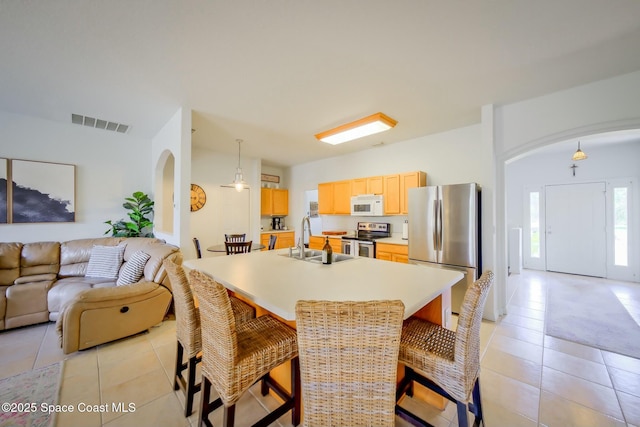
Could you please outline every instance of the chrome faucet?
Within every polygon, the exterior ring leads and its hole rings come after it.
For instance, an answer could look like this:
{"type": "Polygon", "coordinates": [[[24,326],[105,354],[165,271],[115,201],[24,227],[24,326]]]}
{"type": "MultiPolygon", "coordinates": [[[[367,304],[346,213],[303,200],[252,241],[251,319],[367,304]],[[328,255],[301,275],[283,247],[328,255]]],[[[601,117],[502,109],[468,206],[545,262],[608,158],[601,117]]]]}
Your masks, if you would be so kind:
{"type": "Polygon", "coordinates": [[[308,215],[302,218],[301,225],[301,234],[297,248],[299,249],[299,258],[304,260],[305,256],[304,238],[305,236],[305,222],[306,222],[309,235],[310,238],[312,235],[310,221],[310,219],[308,215]]]}

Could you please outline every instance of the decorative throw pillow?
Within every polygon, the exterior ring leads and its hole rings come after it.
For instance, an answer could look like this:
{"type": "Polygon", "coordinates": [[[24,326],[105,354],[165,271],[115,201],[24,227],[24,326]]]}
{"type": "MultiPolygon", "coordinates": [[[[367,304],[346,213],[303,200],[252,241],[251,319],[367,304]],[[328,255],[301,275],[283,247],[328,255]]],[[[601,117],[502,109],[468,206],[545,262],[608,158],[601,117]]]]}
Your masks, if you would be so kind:
{"type": "Polygon", "coordinates": [[[138,282],[143,275],[145,266],[150,257],[150,255],[140,250],[133,253],[120,272],[116,285],[118,286],[130,284],[138,282]]]}
{"type": "Polygon", "coordinates": [[[86,273],[87,277],[116,279],[118,277],[118,273],[123,260],[125,245],[111,246],[105,246],[95,245],[92,249],[86,273]]]}

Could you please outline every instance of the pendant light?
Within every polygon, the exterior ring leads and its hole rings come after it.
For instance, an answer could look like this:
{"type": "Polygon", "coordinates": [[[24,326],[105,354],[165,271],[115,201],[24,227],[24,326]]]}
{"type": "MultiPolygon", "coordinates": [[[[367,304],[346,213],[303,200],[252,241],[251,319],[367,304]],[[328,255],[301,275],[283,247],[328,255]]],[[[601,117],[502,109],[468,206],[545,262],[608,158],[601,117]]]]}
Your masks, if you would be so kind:
{"type": "MultiPolygon", "coordinates": [[[[588,156],[580,149],[580,141],[578,141],[578,147],[577,151],[573,154],[572,159],[573,161],[577,161],[587,159],[588,156]]],[[[575,173],[575,168],[574,171],[575,173]]]]}
{"type": "Polygon", "coordinates": [[[235,175],[235,178],[232,184],[236,190],[236,191],[241,192],[245,188],[249,188],[243,178],[243,173],[240,164],[240,148],[243,141],[242,139],[235,139],[238,144],[238,164],[235,175]]]}

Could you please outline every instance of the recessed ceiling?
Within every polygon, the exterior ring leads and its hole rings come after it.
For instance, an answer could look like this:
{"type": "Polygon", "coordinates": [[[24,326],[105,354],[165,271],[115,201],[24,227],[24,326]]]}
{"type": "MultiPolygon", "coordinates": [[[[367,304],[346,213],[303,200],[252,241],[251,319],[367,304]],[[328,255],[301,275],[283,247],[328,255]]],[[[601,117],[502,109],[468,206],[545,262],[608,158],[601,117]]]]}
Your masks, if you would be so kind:
{"type": "Polygon", "coordinates": [[[640,70],[640,3],[636,0],[543,0],[539,1],[481,0],[466,2],[431,0],[352,0],[252,2],[194,1],[125,2],[119,7],[107,7],[99,0],[57,0],[53,2],[3,1],[0,16],[0,110],[67,122],[70,114],[78,112],[132,125],[127,135],[152,138],[180,107],[193,110],[193,145],[234,155],[237,137],[244,140],[243,156],[262,158],[266,164],[287,166],[365,149],[381,142],[389,144],[480,122],[480,106],[490,104],[502,105],[618,75],[640,70]],[[391,131],[331,147],[314,139],[316,133],[379,111],[384,111],[399,122],[391,131]]]}

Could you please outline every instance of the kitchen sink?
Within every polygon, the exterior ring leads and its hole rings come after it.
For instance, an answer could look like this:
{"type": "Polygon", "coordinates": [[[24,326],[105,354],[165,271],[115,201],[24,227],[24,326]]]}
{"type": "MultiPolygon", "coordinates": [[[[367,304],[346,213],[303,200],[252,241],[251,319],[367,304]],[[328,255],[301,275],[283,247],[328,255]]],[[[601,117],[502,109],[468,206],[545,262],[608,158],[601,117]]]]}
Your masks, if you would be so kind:
{"type": "MultiPolygon", "coordinates": [[[[297,252],[295,250],[290,258],[316,263],[322,263],[322,251],[318,250],[305,250],[305,259],[300,259],[297,252]]],[[[353,259],[354,257],[345,254],[333,253],[333,263],[336,263],[353,259]]],[[[288,253],[282,253],[278,255],[290,257],[288,253]]]]}

